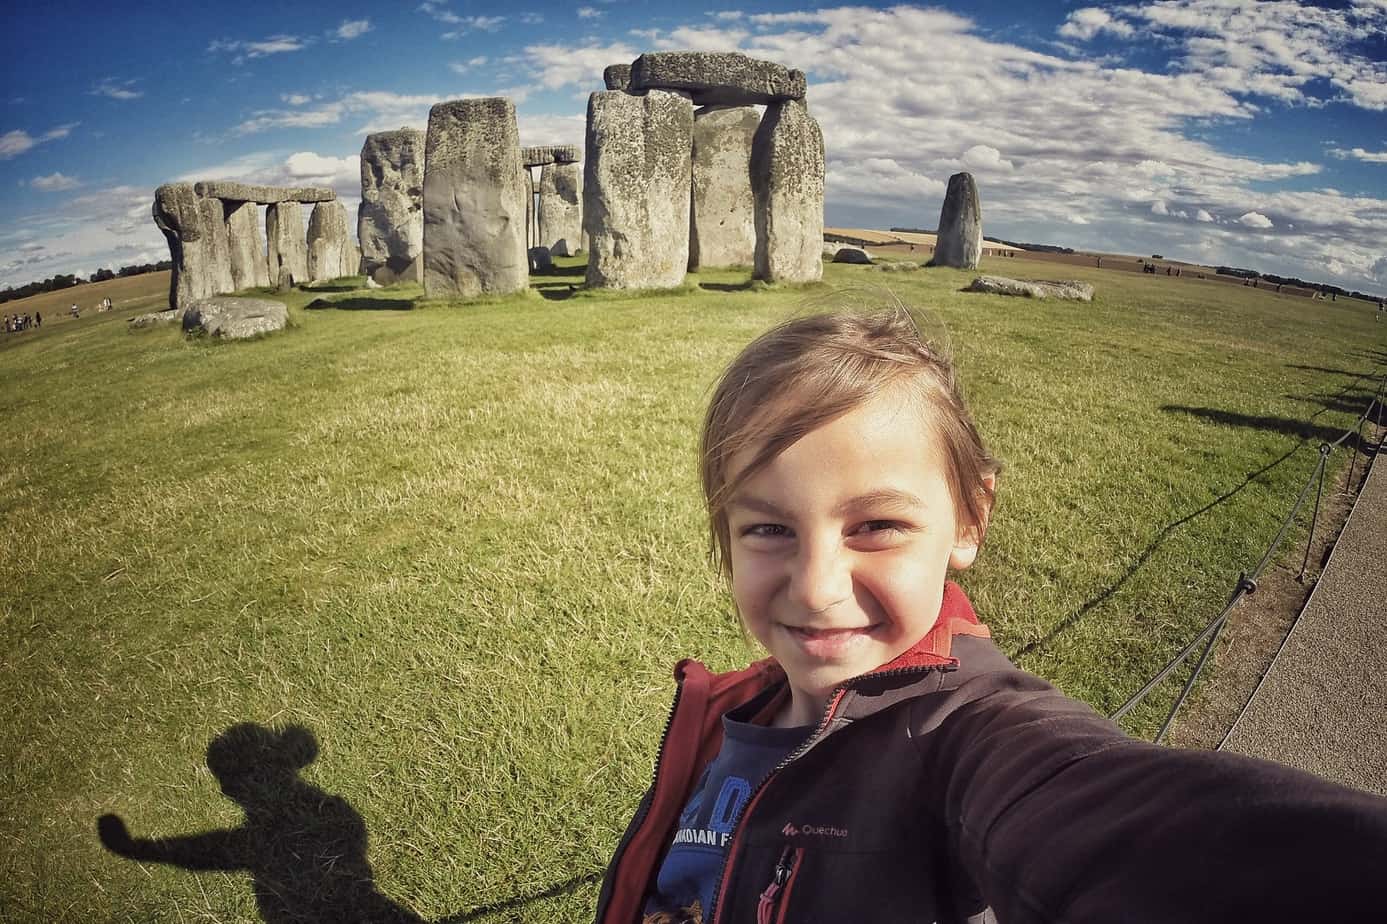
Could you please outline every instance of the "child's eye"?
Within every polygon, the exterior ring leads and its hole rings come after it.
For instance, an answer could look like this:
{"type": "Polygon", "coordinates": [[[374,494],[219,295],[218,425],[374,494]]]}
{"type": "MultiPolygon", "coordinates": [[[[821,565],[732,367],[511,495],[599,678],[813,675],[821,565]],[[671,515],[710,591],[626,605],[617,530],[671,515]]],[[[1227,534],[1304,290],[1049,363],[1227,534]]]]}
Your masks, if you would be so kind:
{"type": "Polygon", "coordinates": [[[766,523],[749,525],[740,531],[743,536],[767,538],[777,538],[790,535],[790,530],[782,524],[766,523]]]}
{"type": "Polygon", "coordinates": [[[870,520],[859,525],[853,532],[859,534],[882,533],[896,533],[904,531],[901,524],[897,521],[883,520],[870,520]]]}

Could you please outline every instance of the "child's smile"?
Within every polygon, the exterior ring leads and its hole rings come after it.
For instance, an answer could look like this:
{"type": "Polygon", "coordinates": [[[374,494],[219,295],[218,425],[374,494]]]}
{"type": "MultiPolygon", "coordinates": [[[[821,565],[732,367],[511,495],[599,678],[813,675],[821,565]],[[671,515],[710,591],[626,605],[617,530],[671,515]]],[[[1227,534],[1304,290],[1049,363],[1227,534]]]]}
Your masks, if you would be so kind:
{"type": "Polygon", "coordinates": [[[879,396],[801,438],[743,484],[729,505],[733,594],[745,625],[788,672],[792,703],[776,724],[817,723],[829,692],[839,683],[889,662],[924,636],[937,619],[947,569],[968,567],[977,551],[971,532],[960,530],[932,430],[912,396],[898,389],[879,396]]]}

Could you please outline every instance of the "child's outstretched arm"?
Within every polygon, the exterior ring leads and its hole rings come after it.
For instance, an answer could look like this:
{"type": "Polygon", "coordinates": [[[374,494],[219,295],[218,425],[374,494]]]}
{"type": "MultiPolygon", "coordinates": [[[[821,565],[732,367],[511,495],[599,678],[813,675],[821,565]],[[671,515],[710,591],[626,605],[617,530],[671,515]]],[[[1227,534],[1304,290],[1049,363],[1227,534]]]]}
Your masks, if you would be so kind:
{"type": "Polygon", "coordinates": [[[954,849],[1001,922],[1154,920],[1189,921],[1357,920],[1365,911],[1376,917],[1386,907],[1387,801],[1275,763],[1225,753],[1164,748],[1127,738],[1112,723],[1031,675],[1010,671],[970,681],[994,687],[936,723],[927,764],[938,783],[939,806],[954,849]]]}

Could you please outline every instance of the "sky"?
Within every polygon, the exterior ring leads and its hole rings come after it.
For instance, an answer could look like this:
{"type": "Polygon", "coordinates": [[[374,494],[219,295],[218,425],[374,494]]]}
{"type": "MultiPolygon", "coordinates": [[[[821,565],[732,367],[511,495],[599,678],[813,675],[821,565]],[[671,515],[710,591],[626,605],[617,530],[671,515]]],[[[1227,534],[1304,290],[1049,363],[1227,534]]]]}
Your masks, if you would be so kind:
{"type": "Polygon", "coordinates": [[[167,245],[151,219],[152,190],[163,182],[219,178],[276,184],[332,186],[353,216],[360,198],[359,153],[366,133],[426,125],[431,104],[469,96],[507,96],[516,103],[522,144],[582,143],[587,95],[602,88],[602,68],[652,50],[737,50],[806,71],[810,111],[823,127],[827,158],[826,221],[831,227],[935,227],[949,175],[966,169],[978,182],[987,237],[1239,266],[1387,295],[1387,0],[1322,3],[1177,0],[1113,4],[958,2],[927,6],[733,0],[686,6],[632,0],[468,2],[445,0],[166,4],[51,2],[7,6],[0,16],[0,288],[67,273],[168,259],[167,245]]]}

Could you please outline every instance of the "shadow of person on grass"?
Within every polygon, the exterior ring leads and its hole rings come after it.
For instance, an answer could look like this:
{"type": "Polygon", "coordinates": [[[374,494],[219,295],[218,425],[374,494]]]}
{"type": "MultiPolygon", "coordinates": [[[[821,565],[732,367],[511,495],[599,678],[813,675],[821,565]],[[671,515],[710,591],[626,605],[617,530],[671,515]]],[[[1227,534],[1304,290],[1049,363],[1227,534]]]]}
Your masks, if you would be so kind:
{"type": "Polygon", "coordinates": [[[296,724],[277,730],[246,722],[227,729],[209,744],[206,762],[225,794],[244,808],[246,823],[235,829],[154,838],[132,837],[121,817],[102,815],[97,825],[101,843],[115,854],[138,861],[164,863],[190,870],[249,870],[258,910],[267,924],[328,924],[332,922],[369,922],[383,924],[422,924],[420,917],[377,891],[366,855],[367,837],[365,822],[345,799],[325,792],[300,778],[299,772],[316,758],[319,746],[312,732],[296,724]]]}

